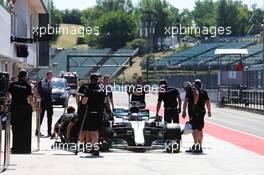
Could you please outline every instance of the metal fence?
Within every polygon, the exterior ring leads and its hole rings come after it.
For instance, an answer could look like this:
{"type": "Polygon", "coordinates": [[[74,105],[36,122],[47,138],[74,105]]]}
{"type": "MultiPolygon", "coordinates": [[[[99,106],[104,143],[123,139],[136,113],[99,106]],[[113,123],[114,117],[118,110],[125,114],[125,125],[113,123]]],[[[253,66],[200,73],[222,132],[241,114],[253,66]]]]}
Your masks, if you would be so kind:
{"type": "MultiPolygon", "coordinates": [[[[219,88],[218,83],[218,75],[216,74],[210,74],[212,75],[206,74],[201,74],[203,75],[196,74],[198,75],[178,75],[163,77],[166,78],[168,80],[169,84],[175,86],[179,88],[181,88],[183,83],[186,81],[191,81],[191,82],[198,78],[202,80],[204,85],[204,88],[207,89],[217,89],[219,88]]],[[[239,83],[235,86],[231,86],[234,88],[232,89],[238,89],[241,87],[245,88],[246,89],[264,89],[264,71],[262,70],[255,70],[253,71],[246,71],[243,73],[243,77],[240,84],[239,83]]]]}
{"type": "Polygon", "coordinates": [[[5,171],[8,167],[10,162],[10,151],[11,153],[10,146],[10,141],[11,129],[10,125],[11,125],[10,121],[11,121],[10,113],[1,113],[0,116],[0,170],[1,172],[5,171]],[[3,134],[4,131],[4,138],[2,138],[3,134]],[[5,149],[2,151],[3,147],[5,149]],[[3,155],[2,153],[3,151],[3,155]]]}
{"type": "Polygon", "coordinates": [[[255,70],[251,71],[246,71],[244,72],[243,81],[244,86],[248,88],[249,89],[264,89],[264,71],[262,70],[255,70]]]}
{"type": "Polygon", "coordinates": [[[224,89],[220,89],[219,91],[218,98],[218,102],[225,105],[235,106],[239,107],[255,109],[262,110],[264,111],[264,90],[238,90],[224,89]]]}

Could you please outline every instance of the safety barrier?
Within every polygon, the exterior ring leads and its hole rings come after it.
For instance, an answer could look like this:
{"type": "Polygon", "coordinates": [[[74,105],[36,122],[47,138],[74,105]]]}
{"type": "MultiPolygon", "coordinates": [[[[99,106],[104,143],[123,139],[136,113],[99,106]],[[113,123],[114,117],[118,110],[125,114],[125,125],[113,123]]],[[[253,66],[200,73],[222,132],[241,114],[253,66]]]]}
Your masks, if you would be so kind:
{"type": "Polygon", "coordinates": [[[1,171],[5,171],[8,167],[10,162],[10,152],[11,154],[10,146],[10,142],[11,126],[10,128],[11,123],[11,119],[10,112],[6,113],[4,113],[0,114],[0,167],[1,165],[0,169],[1,171]],[[4,138],[2,138],[3,134],[2,134],[4,131],[4,138]],[[1,149],[5,148],[4,149],[4,150],[1,149]],[[3,155],[2,153],[3,151],[3,155]]]}
{"type": "Polygon", "coordinates": [[[264,90],[239,90],[225,89],[221,89],[220,91],[219,89],[218,102],[220,102],[222,104],[233,106],[248,108],[262,110],[264,111],[264,90]]]}

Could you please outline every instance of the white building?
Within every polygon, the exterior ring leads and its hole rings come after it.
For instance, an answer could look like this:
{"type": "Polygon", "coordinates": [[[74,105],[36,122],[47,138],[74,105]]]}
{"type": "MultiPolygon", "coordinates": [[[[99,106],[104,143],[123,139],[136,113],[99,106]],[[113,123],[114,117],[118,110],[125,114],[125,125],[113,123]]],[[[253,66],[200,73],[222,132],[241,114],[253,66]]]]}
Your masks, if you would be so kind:
{"type": "Polygon", "coordinates": [[[48,17],[50,8],[51,0],[0,0],[0,71],[9,72],[11,76],[16,75],[19,69],[27,66],[31,66],[35,67],[37,63],[39,56],[39,50],[41,43],[35,42],[27,42],[33,40],[33,27],[38,27],[40,24],[42,19],[40,16],[46,15],[48,17]],[[17,49],[21,46],[27,47],[28,57],[22,57],[17,55],[17,49]],[[11,37],[16,38],[19,40],[11,41],[11,37]]]}

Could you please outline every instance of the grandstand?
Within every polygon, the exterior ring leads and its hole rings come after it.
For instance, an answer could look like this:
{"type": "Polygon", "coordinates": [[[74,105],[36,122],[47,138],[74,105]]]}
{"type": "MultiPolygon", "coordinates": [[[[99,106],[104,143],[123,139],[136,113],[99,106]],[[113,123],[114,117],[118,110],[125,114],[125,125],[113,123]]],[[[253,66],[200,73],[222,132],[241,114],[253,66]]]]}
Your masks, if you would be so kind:
{"type": "MultiPolygon", "coordinates": [[[[50,65],[52,65],[56,64],[56,67],[42,68],[38,71],[38,76],[37,74],[37,70],[35,69],[30,71],[30,75],[33,79],[37,79],[37,75],[39,78],[43,78],[48,70],[52,70],[56,76],[57,75],[58,75],[60,71],[66,71],[67,69],[67,55],[70,54],[79,53],[102,54],[106,54],[110,52],[112,50],[110,49],[91,49],[84,51],[85,50],[71,49],[57,49],[55,52],[54,49],[51,49],[51,54],[50,65]]],[[[91,68],[83,67],[79,67],[77,68],[71,68],[70,72],[71,71],[76,72],[79,74],[80,78],[82,78],[88,73],[91,68]]],[[[90,64],[90,62],[83,62],[83,59],[79,58],[77,58],[74,60],[76,65],[82,64],[90,64]]],[[[95,59],[97,63],[98,62],[103,58],[99,57],[98,57],[95,59]]]]}
{"type": "Polygon", "coordinates": [[[263,57],[262,59],[263,53],[263,46],[262,44],[259,44],[251,46],[248,48],[247,47],[249,54],[247,57],[245,57],[243,61],[245,65],[249,65],[247,66],[253,65],[257,65],[262,63],[263,61],[263,57]]]}
{"type": "MultiPolygon", "coordinates": [[[[235,62],[240,60],[240,57],[236,56],[225,56],[221,57],[217,56],[215,56],[210,59],[205,59],[200,62],[199,62],[198,66],[206,66],[204,67],[212,66],[210,67],[218,66],[218,64],[226,65],[228,64],[232,65],[235,62]]],[[[220,49],[239,49],[246,48],[246,49],[254,44],[255,43],[247,42],[234,42],[232,43],[228,43],[219,48],[220,49]]]]}
{"type": "MultiPolygon", "coordinates": [[[[128,63],[130,58],[128,57],[112,57],[112,58],[107,60],[105,63],[106,66],[107,64],[107,67],[100,67],[97,71],[97,73],[99,73],[103,75],[106,74],[108,74],[113,77],[122,69],[122,65],[124,65],[128,63]],[[119,65],[117,66],[110,66],[112,65],[119,65]]],[[[135,50],[129,49],[119,49],[119,50],[114,53],[117,54],[125,54],[134,55],[132,54],[136,51],[135,50]]]]}
{"type": "MultiPolygon", "coordinates": [[[[262,50],[263,46],[260,44],[256,44],[253,42],[229,42],[223,43],[225,42],[217,43],[211,43],[201,44],[185,50],[168,57],[161,59],[150,64],[151,70],[153,70],[155,66],[156,69],[160,69],[165,70],[171,67],[175,67],[183,69],[190,69],[197,68],[206,69],[210,66],[213,68],[219,65],[219,64],[224,65],[228,65],[228,64],[232,65],[236,63],[240,60],[240,57],[234,56],[227,56],[219,57],[214,54],[215,49],[240,49],[244,48],[248,50],[249,54],[244,58],[244,64],[246,65],[259,64],[262,59],[262,50]]],[[[145,62],[140,65],[144,68],[147,66],[145,62]]]]}
{"type": "Polygon", "coordinates": [[[52,70],[56,76],[62,71],[67,71],[67,55],[72,55],[76,54],[77,56],[69,60],[70,68],[69,66],[69,71],[78,73],[80,79],[84,79],[88,77],[91,72],[97,72],[103,74],[108,74],[114,76],[119,72],[124,64],[127,64],[130,58],[128,57],[111,57],[111,55],[116,54],[131,54],[135,53],[135,50],[127,49],[120,49],[116,52],[112,52],[112,50],[107,48],[108,49],[91,49],[87,50],[71,49],[50,49],[50,68],[42,68],[38,70],[36,69],[30,69],[29,74],[32,79],[43,78],[48,70],[52,70]],[[107,57],[101,56],[88,57],[78,56],[82,54],[93,55],[99,54],[97,55],[105,55],[110,54],[107,57]],[[98,65],[92,67],[91,65],[98,65]],[[110,66],[112,65],[119,65],[117,66],[110,66]]]}
{"type": "Polygon", "coordinates": [[[151,65],[155,66],[160,67],[165,67],[179,64],[183,62],[196,57],[200,55],[215,49],[220,46],[219,45],[218,43],[209,43],[207,44],[200,44],[191,48],[186,49],[169,57],[167,57],[156,62],[151,65]]]}
{"type": "MultiPolygon", "coordinates": [[[[260,44],[256,44],[258,45],[250,45],[249,47],[245,47],[247,49],[249,54],[244,57],[243,59],[243,63],[248,66],[249,65],[259,64],[259,63],[262,59],[262,50],[263,46],[260,44]]],[[[226,56],[219,58],[220,60],[220,64],[223,65],[229,65],[231,66],[239,62],[240,61],[240,57],[238,56],[226,56]]],[[[213,67],[213,66],[217,66],[219,63],[218,59],[216,58],[212,60],[210,60],[204,63],[204,65],[209,66],[209,65],[213,67]]],[[[231,48],[238,48],[235,46],[231,48]]],[[[244,48],[244,47],[240,47],[240,48],[244,48]]]]}

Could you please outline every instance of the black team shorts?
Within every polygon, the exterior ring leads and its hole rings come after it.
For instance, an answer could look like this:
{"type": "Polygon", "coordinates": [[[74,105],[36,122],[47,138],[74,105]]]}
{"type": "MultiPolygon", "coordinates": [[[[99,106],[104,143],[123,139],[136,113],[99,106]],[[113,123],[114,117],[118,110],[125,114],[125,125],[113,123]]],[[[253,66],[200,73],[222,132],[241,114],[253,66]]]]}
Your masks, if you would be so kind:
{"type": "Polygon", "coordinates": [[[84,124],[82,130],[83,131],[99,131],[102,126],[103,122],[102,123],[103,119],[103,114],[99,112],[88,112],[87,115],[86,120],[85,118],[84,124]]]}
{"type": "Polygon", "coordinates": [[[172,123],[173,120],[173,123],[179,123],[179,118],[178,109],[176,108],[165,108],[164,113],[164,121],[167,123],[172,123]]]}
{"type": "Polygon", "coordinates": [[[204,127],[204,118],[206,113],[204,112],[199,112],[201,113],[197,113],[197,115],[193,116],[191,121],[192,127],[193,130],[197,130],[202,131],[204,127]]]}

